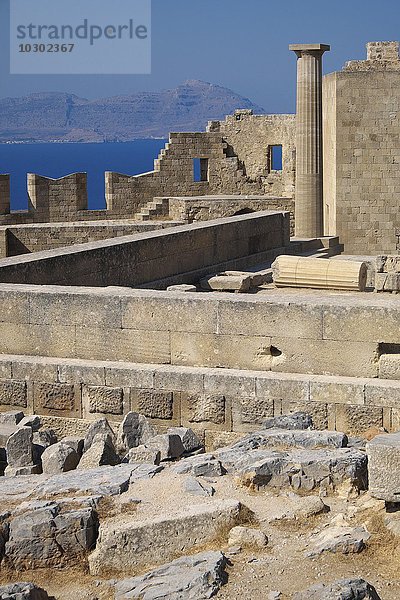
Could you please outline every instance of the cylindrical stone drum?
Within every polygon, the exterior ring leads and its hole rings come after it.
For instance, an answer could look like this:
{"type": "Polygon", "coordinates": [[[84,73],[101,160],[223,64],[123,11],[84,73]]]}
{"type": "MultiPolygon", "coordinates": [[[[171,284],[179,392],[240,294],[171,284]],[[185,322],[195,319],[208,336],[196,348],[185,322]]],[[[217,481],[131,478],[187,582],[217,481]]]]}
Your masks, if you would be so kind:
{"type": "Polygon", "coordinates": [[[356,291],[365,291],[367,279],[367,263],[347,260],[336,260],[321,258],[309,258],[283,255],[278,257],[272,265],[273,273],[273,281],[277,287],[290,287],[343,290],[356,291]]]}

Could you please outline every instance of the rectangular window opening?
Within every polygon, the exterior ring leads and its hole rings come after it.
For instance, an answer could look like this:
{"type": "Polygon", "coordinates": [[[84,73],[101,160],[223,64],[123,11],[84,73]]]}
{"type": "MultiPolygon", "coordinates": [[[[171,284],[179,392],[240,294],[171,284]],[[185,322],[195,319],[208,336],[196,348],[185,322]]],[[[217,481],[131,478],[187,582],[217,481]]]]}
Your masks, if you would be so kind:
{"type": "Polygon", "coordinates": [[[283,171],[283,149],[282,145],[270,145],[269,148],[268,157],[269,167],[269,171],[283,171]]]}
{"type": "Polygon", "coordinates": [[[209,159],[205,158],[193,158],[193,174],[195,182],[209,182],[209,159]]]}

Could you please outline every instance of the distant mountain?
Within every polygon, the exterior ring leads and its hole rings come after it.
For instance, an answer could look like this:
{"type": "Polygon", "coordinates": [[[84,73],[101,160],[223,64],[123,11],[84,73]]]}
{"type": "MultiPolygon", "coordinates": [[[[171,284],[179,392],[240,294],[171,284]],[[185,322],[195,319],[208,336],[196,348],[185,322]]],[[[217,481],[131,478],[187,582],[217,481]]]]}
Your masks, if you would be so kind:
{"type": "Polygon", "coordinates": [[[245,98],[224,87],[195,80],[186,82],[175,89],[158,92],[143,92],[125,96],[118,96],[94,100],[89,100],[65,93],[36,93],[25,97],[0,99],[0,142],[72,141],[77,142],[128,141],[139,138],[166,137],[170,131],[203,131],[208,120],[220,120],[238,108],[253,109],[255,113],[264,113],[263,109],[245,98]]]}

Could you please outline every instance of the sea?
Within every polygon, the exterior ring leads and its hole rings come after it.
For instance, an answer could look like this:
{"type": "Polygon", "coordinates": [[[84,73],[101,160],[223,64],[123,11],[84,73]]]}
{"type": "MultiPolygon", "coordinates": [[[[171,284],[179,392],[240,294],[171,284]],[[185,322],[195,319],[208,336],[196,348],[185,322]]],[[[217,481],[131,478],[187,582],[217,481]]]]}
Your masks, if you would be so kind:
{"type": "Polygon", "coordinates": [[[134,175],[153,170],[154,160],[164,146],[167,140],[157,139],[143,139],[130,142],[118,143],[66,143],[0,144],[0,173],[9,173],[11,177],[11,210],[17,210],[26,209],[28,205],[27,196],[26,174],[29,172],[52,178],[58,178],[76,172],[88,172],[88,207],[93,210],[105,208],[104,177],[104,171],[114,171],[129,175],[134,175]]]}

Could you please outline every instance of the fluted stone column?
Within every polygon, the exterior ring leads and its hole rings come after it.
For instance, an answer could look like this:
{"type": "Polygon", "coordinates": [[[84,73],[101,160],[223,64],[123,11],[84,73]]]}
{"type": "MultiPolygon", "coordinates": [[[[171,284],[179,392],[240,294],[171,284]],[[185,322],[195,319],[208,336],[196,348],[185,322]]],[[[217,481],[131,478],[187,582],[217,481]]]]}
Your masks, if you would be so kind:
{"type": "Polygon", "coordinates": [[[313,238],[323,236],[324,231],[323,222],[323,162],[322,129],[322,57],[325,51],[329,51],[331,46],[322,44],[296,44],[288,47],[297,54],[297,98],[296,121],[296,175],[295,198],[295,236],[300,237],[313,238]]]}

